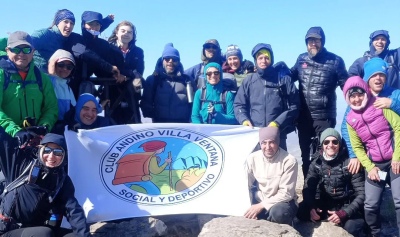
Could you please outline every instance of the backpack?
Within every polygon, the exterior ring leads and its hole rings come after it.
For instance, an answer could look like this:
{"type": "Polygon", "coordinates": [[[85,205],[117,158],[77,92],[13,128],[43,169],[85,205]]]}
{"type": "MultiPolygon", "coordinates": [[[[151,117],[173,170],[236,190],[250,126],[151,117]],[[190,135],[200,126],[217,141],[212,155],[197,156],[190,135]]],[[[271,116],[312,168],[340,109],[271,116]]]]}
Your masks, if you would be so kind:
{"type": "Polygon", "coordinates": [[[222,104],[224,112],[226,113],[226,95],[228,91],[234,94],[236,94],[236,93],[238,89],[236,80],[232,74],[228,73],[223,73],[223,78],[221,79],[223,84],[223,91],[220,95],[220,100],[218,101],[214,101],[206,100],[206,85],[201,86],[201,94],[200,98],[201,102],[200,109],[205,101],[206,102],[217,104],[222,104]]]}
{"type": "Polygon", "coordinates": [[[15,83],[21,83],[24,89],[26,85],[31,84],[38,84],[38,86],[41,92],[43,92],[43,86],[41,73],[39,69],[35,65],[34,68],[34,72],[36,80],[37,81],[31,81],[19,80],[11,79],[11,74],[19,72],[16,70],[15,69],[10,61],[3,58],[0,61],[0,69],[3,69],[4,73],[4,79],[3,90],[7,89],[10,82],[15,83]]]}

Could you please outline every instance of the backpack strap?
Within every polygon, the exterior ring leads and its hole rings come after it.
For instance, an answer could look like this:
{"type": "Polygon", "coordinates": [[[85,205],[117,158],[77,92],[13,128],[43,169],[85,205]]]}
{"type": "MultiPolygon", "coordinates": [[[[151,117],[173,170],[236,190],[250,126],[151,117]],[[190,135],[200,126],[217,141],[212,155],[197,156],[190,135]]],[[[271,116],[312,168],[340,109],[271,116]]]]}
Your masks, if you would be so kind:
{"type": "Polygon", "coordinates": [[[9,70],[3,69],[4,71],[4,79],[3,90],[5,90],[7,89],[10,82],[15,83],[20,83],[23,85],[23,89],[26,85],[31,84],[38,84],[38,86],[41,92],[43,92],[43,85],[41,71],[35,65],[34,67],[34,72],[36,81],[31,81],[19,80],[11,79],[11,74],[9,70]]]}

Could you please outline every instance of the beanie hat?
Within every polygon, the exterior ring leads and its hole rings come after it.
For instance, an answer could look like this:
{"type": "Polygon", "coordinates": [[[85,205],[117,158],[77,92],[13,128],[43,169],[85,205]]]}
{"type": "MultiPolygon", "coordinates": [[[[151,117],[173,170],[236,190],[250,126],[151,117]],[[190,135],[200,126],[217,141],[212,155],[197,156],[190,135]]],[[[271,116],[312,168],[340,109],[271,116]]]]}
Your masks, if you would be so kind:
{"type": "Polygon", "coordinates": [[[51,56],[51,57],[49,61],[56,59],[58,61],[56,62],[68,61],[72,62],[73,65],[76,65],[75,62],[74,58],[71,53],[65,50],[59,49],[51,56]]]}
{"type": "Polygon", "coordinates": [[[180,55],[178,50],[174,48],[173,44],[171,43],[167,43],[164,48],[163,52],[162,53],[162,57],[163,59],[167,57],[171,57],[177,59],[179,62],[180,60],[180,55]]]}
{"type": "Polygon", "coordinates": [[[316,38],[321,39],[321,43],[323,47],[325,44],[325,35],[323,29],[320,27],[311,27],[307,32],[305,38],[305,42],[307,45],[307,39],[310,38],[316,38]]]}
{"type": "Polygon", "coordinates": [[[326,129],[321,133],[320,138],[320,144],[321,146],[323,142],[327,137],[331,136],[336,138],[339,142],[340,145],[341,143],[341,138],[342,140],[340,133],[334,129],[332,128],[328,128],[326,129]]]}
{"type": "Polygon", "coordinates": [[[364,81],[368,82],[370,78],[374,75],[378,73],[382,73],[386,75],[384,76],[387,76],[387,72],[388,66],[387,62],[386,62],[382,59],[378,57],[375,57],[364,63],[364,78],[363,76],[364,81]]]}
{"type": "Polygon", "coordinates": [[[255,59],[257,60],[257,59],[261,54],[266,55],[270,60],[271,58],[271,54],[267,49],[263,48],[259,50],[256,54],[256,55],[255,59]]]}
{"type": "Polygon", "coordinates": [[[377,30],[371,33],[369,39],[370,37],[369,45],[371,46],[374,39],[376,37],[380,35],[385,37],[387,41],[385,49],[386,48],[388,47],[390,43],[390,39],[389,32],[385,30],[377,30]]]}
{"type": "Polygon", "coordinates": [[[232,45],[229,45],[225,54],[226,59],[228,59],[228,57],[233,56],[237,56],[241,62],[242,60],[243,62],[243,56],[241,51],[239,47],[236,45],[230,44],[232,45]]]}
{"type": "Polygon", "coordinates": [[[261,143],[265,140],[274,140],[279,146],[280,141],[280,137],[279,128],[277,127],[264,127],[259,130],[259,142],[261,143]]]}
{"type": "Polygon", "coordinates": [[[66,19],[70,20],[71,21],[75,24],[75,19],[74,14],[70,11],[66,9],[58,10],[55,16],[54,21],[55,25],[57,25],[62,21],[66,19]]]}

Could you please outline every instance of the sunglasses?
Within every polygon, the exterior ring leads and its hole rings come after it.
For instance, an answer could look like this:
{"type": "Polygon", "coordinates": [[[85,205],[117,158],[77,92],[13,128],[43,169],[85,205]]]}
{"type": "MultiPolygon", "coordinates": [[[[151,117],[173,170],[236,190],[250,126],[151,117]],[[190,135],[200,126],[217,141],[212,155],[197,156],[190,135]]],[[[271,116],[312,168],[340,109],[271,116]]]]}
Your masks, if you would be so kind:
{"type": "Polygon", "coordinates": [[[52,151],[54,155],[57,156],[64,156],[64,150],[60,148],[57,148],[45,147],[43,153],[44,154],[50,154],[52,151]]]}
{"type": "Polygon", "coordinates": [[[59,63],[56,64],[57,67],[62,69],[73,70],[74,68],[74,66],[69,64],[59,63]]]}
{"type": "Polygon", "coordinates": [[[166,58],[162,58],[167,62],[170,62],[168,61],[172,60],[172,62],[177,62],[178,60],[176,58],[172,57],[164,57],[166,58]]]}
{"type": "Polygon", "coordinates": [[[214,71],[212,72],[207,72],[206,75],[210,77],[211,76],[213,75],[211,74],[217,75],[215,76],[220,75],[220,72],[218,71],[214,71]]]}
{"type": "Polygon", "coordinates": [[[30,54],[32,52],[32,48],[30,47],[22,47],[24,48],[19,47],[15,47],[13,48],[9,48],[10,51],[15,54],[20,54],[22,50],[23,55],[24,54],[30,54]]]}
{"type": "Polygon", "coordinates": [[[205,45],[204,48],[207,49],[212,49],[217,50],[218,48],[218,47],[212,44],[207,44],[209,45],[205,45]]]}
{"type": "Polygon", "coordinates": [[[339,143],[339,141],[337,140],[324,140],[323,143],[324,145],[328,145],[332,142],[333,145],[338,145],[339,143]]]}

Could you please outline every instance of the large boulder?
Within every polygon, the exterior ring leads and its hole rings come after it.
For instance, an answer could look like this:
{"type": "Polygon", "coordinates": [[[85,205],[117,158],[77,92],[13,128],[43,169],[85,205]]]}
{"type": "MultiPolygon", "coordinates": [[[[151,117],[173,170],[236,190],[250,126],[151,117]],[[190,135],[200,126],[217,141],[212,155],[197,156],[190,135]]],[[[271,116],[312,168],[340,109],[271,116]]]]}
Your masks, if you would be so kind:
{"type": "Polygon", "coordinates": [[[227,217],[223,218],[215,218],[205,224],[198,237],[240,237],[244,236],[249,237],[274,237],[278,236],[285,237],[300,237],[301,235],[292,227],[288,225],[277,224],[273,223],[263,220],[255,220],[249,219],[242,217],[227,217]]]}

